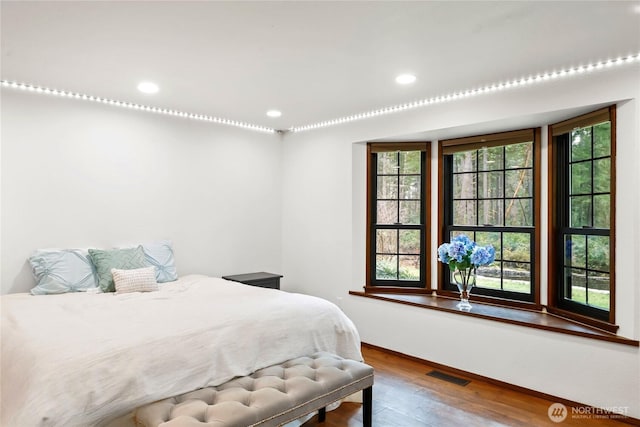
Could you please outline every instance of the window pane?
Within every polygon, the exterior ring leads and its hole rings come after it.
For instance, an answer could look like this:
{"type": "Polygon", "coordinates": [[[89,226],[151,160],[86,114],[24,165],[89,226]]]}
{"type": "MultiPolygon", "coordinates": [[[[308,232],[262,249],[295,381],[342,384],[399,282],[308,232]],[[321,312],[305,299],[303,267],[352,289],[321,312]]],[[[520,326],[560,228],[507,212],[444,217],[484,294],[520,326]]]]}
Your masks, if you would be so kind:
{"type": "Polygon", "coordinates": [[[457,174],[453,175],[453,199],[468,199],[477,197],[476,188],[476,173],[464,173],[462,174],[457,174]]]}
{"type": "Polygon", "coordinates": [[[377,201],[377,224],[394,224],[398,222],[398,201],[377,201]]]}
{"type": "Polygon", "coordinates": [[[608,310],[610,309],[610,278],[608,274],[590,272],[588,277],[589,283],[587,299],[589,305],[608,310]]]}
{"type": "Polygon", "coordinates": [[[504,196],[503,173],[502,171],[498,172],[484,172],[478,173],[478,198],[495,198],[504,196]]]}
{"type": "Polygon", "coordinates": [[[591,127],[587,127],[585,128],[579,129],[572,131],[570,136],[571,146],[571,161],[576,161],[588,159],[592,157],[591,150],[591,127]]]}
{"type": "Polygon", "coordinates": [[[502,275],[502,271],[501,262],[497,261],[490,266],[483,266],[478,268],[477,271],[476,286],[484,288],[493,289],[501,289],[502,284],[501,281],[502,275]]]}
{"type": "Polygon", "coordinates": [[[609,156],[611,153],[611,122],[606,122],[601,124],[600,124],[593,127],[594,135],[594,151],[593,156],[596,157],[609,156]]]}
{"type": "Polygon", "coordinates": [[[476,151],[469,151],[465,152],[453,153],[453,172],[471,172],[476,170],[476,151]]]}
{"type": "Polygon", "coordinates": [[[610,158],[603,158],[605,159],[593,160],[593,185],[595,193],[602,192],[609,192],[610,190],[611,171],[610,170],[610,158]]]}
{"type": "Polygon", "coordinates": [[[610,195],[606,194],[607,195],[598,195],[594,196],[594,222],[593,226],[596,228],[601,228],[608,229],[610,226],[610,195]]]}
{"type": "Polygon", "coordinates": [[[481,225],[503,225],[503,212],[504,210],[502,198],[497,200],[478,200],[478,207],[479,208],[478,215],[478,223],[481,225]]]}
{"type": "Polygon", "coordinates": [[[532,197],[533,193],[533,186],[532,169],[523,169],[521,170],[505,171],[505,197],[532,197]]]}
{"type": "Polygon", "coordinates": [[[580,303],[586,304],[586,274],[584,270],[579,269],[565,268],[565,298],[580,303]]]}
{"type": "Polygon", "coordinates": [[[608,272],[610,267],[609,264],[610,255],[609,253],[610,241],[608,236],[588,236],[588,268],[590,269],[608,272]]]}
{"type": "Polygon", "coordinates": [[[396,254],[398,250],[398,245],[397,230],[376,230],[376,253],[381,254],[396,254]]]}
{"type": "Polygon", "coordinates": [[[377,199],[397,199],[398,197],[397,188],[398,180],[397,176],[377,176],[377,199]]]}
{"type": "Polygon", "coordinates": [[[521,263],[503,262],[503,290],[507,291],[525,293],[530,293],[531,281],[531,274],[530,269],[531,267],[529,263],[521,263]]]}
{"type": "Polygon", "coordinates": [[[565,265],[568,267],[575,267],[586,268],[586,236],[582,235],[567,235],[565,238],[565,265]]]}
{"type": "Polygon", "coordinates": [[[503,233],[503,255],[502,259],[510,261],[518,261],[529,262],[531,259],[530,255],[531,247],[531,235],[527,233],[503,233]]]}
{"type": "Polygon", "coordinates": [[[532,199],[505,199],[505,226],[533,226],[533,204],[532,199]]]}
{"type": "Polygon", "coordinates": [[[399,256],[400,269],[399,280],[420,280],[420,256],[399,256]]]}
{"type": "Polygon", "coordinates": [[[397,280],[397,256],[381,255],[376,255],[376,279],[388,279],[397,280]]]}
{"type": "Polygon", "coordinates": [[[415,199],[419,200],[421,196],[420,176],[400,176],[400,199],[415,199]]]}
{"type": "Polygon", "coordinates": [[[500,238],[502,234],[499,232],[476,232],[476,236],[475,240],[478,245],[483,246],[491,245],[494,247],[496,255],[495,256],[496,259],[502,259],[502,251],[500,238]]]}
{"type": "Polygon", "coordinates": [[[420,201],[400,201],[400,223],[405,224],[420,224],[420,201]]]}
{"type": "Polygon", "coordinates": [[[453,221],[454,225],[477,225],[476,216],[476,201],[457,201],[453,200],[453,221]]]}
{"type": "Polygon", "coordinates": [[[505,169],[531,167],[533,162],[533,157],[532,153],[533,143],[528,141],[527,143],[515,144],[509,145],[505,147],[505,169]]]}
{"type": "Polygon", "coordinates": [[[400,174],[420,174],[421,168],[421,151],[401,151],[400,154],[400,174]]]}
{"type": "Polygon", "coordinates": [[[499,147],[484,148],[478,149],[478,169],[483,171],[490,170],[503,169],[503,146],[497,146],[499,147]]]}
{"type": "Polygon", "coordinates": [[[579,228],[585,226],[591,226],[591,208],[592,210],[591,196],[572,196],[570,199],[570,227],[579,228]]]}
{"type": "Polygon", "coordinates": [[[399,230],[399,253],[406,254],[420,254],[420,230],[399,230]]]}
{"type": "Polygon", "coordinates": [[[591,162],[579,162],[581,163],[571,164],[571,188],[570,192],[572,195],[581,194],[590,194],[592,190],[591,162]]]}
{"type": "Polygon", "coordinates": [[[377,168],[377,174],[398,174],[398,152],[382,152],[377,154],[378,161],[377,168]]]}

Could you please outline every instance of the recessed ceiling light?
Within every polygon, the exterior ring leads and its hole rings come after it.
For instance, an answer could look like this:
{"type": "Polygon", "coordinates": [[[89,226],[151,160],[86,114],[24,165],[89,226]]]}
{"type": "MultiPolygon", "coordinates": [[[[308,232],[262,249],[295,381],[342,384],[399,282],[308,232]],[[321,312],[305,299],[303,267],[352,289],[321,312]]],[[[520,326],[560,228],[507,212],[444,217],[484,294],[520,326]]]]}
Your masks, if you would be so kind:
{"type": "Polygon", "coordinates": [[[145,81],[138,84],[137,89],[141,92],[148,94],[152,94],[156,93],[160,90],[159,89],[158,85],[152,82],[145,81]]]}
{"type": "Polygon", "coordinates": [[[405,85],[413,83],[416,81],[416,76],[411,74],[401,74],[396,77],[395,81],[399,84],[405,85]]]}
{"type": "Polygon", "coordinates": [[[266,112],[267,116],[274,118],[280,117],[282,115],[281,111],[277,110],[270,110],[266,112]]]}

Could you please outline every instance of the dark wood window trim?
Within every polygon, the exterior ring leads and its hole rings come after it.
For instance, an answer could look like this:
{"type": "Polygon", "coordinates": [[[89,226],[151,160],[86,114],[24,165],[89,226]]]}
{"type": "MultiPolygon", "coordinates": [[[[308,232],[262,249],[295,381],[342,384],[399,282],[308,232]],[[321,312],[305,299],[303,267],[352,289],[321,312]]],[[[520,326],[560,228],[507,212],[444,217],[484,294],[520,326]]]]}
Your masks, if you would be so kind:
{"type": "Polygon", "coordinates": [[[431,239],[429,230],[431,214],[431,143],[427,142],[391,142],[367,143],[367,192],[366,235],[366,282],[365,289],[374,292],[427,292],[431,289],[430,278],[430,267],[431,239]],[[423,265],[422,280],[416,283],[415,287],[405,284],[397,286],[372,285],[375,281],[371,274],[375,265],[372,254],[375,249],[376,241],[372,238],[373,230],[373,214],[372,209],[376,199],[374,178],[376,180],[376,172],[373,163],[376,153],[389,152],[393,151],[421,151],[423,155],[422,201],[422,222],[423,231],[422,236],[423,248],[422,252],[423,265]]]}
{"type": "Polygon", "coordinates": [[[548,284],[548,299],[549,311],[570,319],[574,319],[606,330],[614,331],[618,328],[615,324],[615,251],[616,177],[615,168],[616,148],[616,109],[614,105],[558,123],[548,126],[548,133],[549,147],[548,151],[549,177],[548,181],[549,191],[549,207],[548,284]],[[557,226],[558,210],[555,201],[557,197],[558,177],[556,172],[559,146],[554,143],[554,138],[578,128],[595,125],[607,120],[611,122],[611,159],[610,208],[610,307],[608,321],[594,318],[559,307],[559,288],[562,284],[563,279],[557,273],[560,255],[554,243],[559,238],[560,232],[557,226]]]}
{"type": "Polygon", "coordinates": [[[471,303],[473,307],[470,311],[461,311],[457,308],[458,298],[429,294],[419,294],[349,291],[351,295],[417,307],[425,309],[441,311],[453,314],[478,318],[563,334],[610,342],[636,347],[640,347],[640,341],[619,336],[614,333],[571,319],[542,310],[527,309],[489,304],[480,302],[472,296],[471,303]]]}
{"type": "MultiPolygon", "coordinates": [[[[461,138],[440,141],[440,150],[438,160],[438,244],[441,244],[447,240],[446,235],[447,227],[445,223],[444,210],[445,195],[444,190],[444,156],[458,152],[478,149],[484,147],[494,147],[524,142],[533,141],[533,178],[534,186],[533,197],[534,201],[533,210],[533,242],[534,250],[532,257],[531,273],[533,284],[532,301],[526,301],[515,300],[498,296],[482,295],[474,295],[475,299],[481,301],[516,307],[527,307],[533,309],[541,309],[540,294],[540,245],[541,225],[540,221],[541,215],[541,128],[527,129],[461,138]]],[[[459,292],[445,289],[443,281],[447,270],[443,263],[438,263],[438,295],[457,297],[459,292]]]]}

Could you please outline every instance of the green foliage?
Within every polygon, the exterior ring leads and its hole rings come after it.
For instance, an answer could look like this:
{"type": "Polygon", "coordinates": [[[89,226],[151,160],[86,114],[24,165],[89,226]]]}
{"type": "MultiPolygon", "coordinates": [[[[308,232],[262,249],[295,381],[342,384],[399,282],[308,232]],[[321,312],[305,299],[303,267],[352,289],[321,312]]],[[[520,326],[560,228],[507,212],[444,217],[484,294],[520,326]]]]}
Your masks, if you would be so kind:
{"type": "Polygon", "coordinates": [[[416,268],[401,265],[400,268],[399,274],[397,274],[397,270],[395,262],[385,259],[378,259],[376,262],[376,279],[399,280],[419,280],[419,270],[416,268]]]}

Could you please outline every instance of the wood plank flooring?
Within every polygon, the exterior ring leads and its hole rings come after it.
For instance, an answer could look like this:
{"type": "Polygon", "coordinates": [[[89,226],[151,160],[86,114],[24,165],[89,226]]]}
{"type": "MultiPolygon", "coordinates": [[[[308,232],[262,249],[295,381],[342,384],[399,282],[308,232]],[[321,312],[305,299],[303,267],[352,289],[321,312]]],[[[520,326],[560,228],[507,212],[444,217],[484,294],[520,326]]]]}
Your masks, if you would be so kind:
{"type": "MultiPolygon", "coordinates": [[[[373,348],[363,347],[364,360],[375,368],[375,381],[373,389],[373,427],[450,427],[557,426],[561,427],[588,426],[629,426],[619,420],[588,418],[573,418],[570,407],[568,416],[563,422],[557,423],[552,422],[547,415],[549,407],[553,402],[470,378],[464,378],[471,381],[464,387],[440,379],[427,376],[434,368],[419,362],[387,353],[373,348]]],[[[305,427],[341,427],[362,426],[361,404],[343,403],[337,410],[328,412],[325,423],[319,423],[316,416],[303,425],[305,427]]]]}

